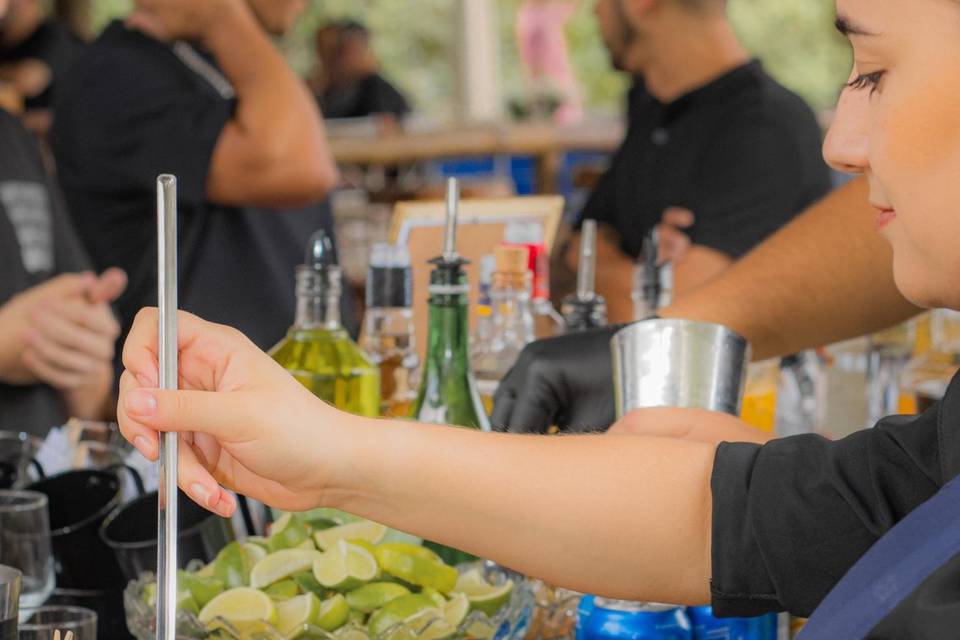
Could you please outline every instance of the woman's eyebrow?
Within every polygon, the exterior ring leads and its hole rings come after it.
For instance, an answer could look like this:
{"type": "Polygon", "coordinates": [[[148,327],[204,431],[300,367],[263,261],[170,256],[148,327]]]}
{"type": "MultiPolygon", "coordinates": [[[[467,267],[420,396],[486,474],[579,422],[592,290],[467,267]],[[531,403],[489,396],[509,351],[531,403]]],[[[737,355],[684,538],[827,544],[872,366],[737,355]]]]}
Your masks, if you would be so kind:
{"type": "Polygon", "coordinates": [[[842,15],[838,15],[835,22],[835,26],[838,31],[845,36],[873,36],[878,34],[876,34],[863,27],[858,25],[848,17],[842,15]]]}

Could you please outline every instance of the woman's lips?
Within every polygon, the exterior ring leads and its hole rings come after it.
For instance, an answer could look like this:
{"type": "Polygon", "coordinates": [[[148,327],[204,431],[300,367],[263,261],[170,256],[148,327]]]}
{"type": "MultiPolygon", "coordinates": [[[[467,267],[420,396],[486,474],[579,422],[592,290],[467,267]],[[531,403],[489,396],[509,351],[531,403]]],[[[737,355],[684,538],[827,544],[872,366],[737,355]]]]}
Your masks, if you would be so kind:
{"type": "Polygon", "coordinates": [[[889,225],[896,217],[896,210],[887,208],[876,207],[879,212],[875,222],[876,230],[879,231],[889,225]]]}

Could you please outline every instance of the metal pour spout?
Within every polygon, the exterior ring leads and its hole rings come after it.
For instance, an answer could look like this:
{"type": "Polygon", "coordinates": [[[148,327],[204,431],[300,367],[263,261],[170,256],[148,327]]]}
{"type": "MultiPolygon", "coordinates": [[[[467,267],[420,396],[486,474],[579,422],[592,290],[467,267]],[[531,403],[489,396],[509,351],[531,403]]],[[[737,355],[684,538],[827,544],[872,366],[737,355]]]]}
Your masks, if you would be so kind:
{"type": "Polygon", "coordinates": [[[597,225],[596,220],[588,219],[583,222],[581,233],[581,238],[579,267],[577,281],[577,297],[581,300],[589,300],[595,297],[595,288],[597,225]]]}
{"type": "Polygon", "coordinates": [[[459,210],[460,192],[459,181],[455,178],[448,178],[446,188],[446,217],[445,224],[444,245],[442,257],[446,262],[454,262],[459,260],[459,255],[456,249],[456,233],[459,210]]]}

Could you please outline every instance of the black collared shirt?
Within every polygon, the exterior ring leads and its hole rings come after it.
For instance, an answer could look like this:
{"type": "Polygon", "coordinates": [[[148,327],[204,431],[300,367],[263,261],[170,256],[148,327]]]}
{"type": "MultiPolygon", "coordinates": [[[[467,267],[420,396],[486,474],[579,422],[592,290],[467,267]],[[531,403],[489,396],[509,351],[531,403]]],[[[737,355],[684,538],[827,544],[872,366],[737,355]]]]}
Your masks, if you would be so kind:
{"type": "MultiPolygon", "coordinates": [[[[960,473],[960,373],[951,383],[944,399],[919,416],[899,416],[883,419],[875,427],[834,442],[812,434],[786,438],[763,445],[724,443],[717,450],[713,472],[712,594],[714,610],[720,615],[742,616],[784,610],[806,618],[860,557],[891,528],[960,473]]],[[[874,629],[870,638],[957,638],[960,616],[960,558],[955,558],[935,572],[874,629]]]]}
{"type": "Polygon", "coordinates": [[[283,211],[247,206],[225,206],[207,200],[206,186],[215,146],[235,109],[235,98],[213,61],[193,51],[191,60],[201,60],[191,67],[171,47],[115,21],[77,61],[58,94],[55,123],[51,138],[61,183],[79,234],[98,269],[114,266],[124,267],[130,277],[130,286],[118,302],[124,336],[140,307],[156,304],[156,176],[170,172],[178,177],[179,217],[180,307],[213,321],[240,328],[259,348],[270,348],[281,339],[294,319],[294,269],[302,260],[311,233],[322,227],[332,234],[332,221],[328,204],[321,203],[298,210],[283,211]]]}
{"type": "Polygon", "coordinates": [[[634,90],[631,94],[631,120],[625,140],[580,215],[609,224],[620,234],[623,251],[634,258],[641,252],[643,238],[669,207],[684,207],[694,212],[697,224],[690,230],[693,242],[739,258],[831,189],[830,176],[821,154],[821,131],[810,108],[799,97],[785,89],[764,72],[759,62],[752,62],[734,70],[668,104],[661,104],[645,91],[634,90]]]}

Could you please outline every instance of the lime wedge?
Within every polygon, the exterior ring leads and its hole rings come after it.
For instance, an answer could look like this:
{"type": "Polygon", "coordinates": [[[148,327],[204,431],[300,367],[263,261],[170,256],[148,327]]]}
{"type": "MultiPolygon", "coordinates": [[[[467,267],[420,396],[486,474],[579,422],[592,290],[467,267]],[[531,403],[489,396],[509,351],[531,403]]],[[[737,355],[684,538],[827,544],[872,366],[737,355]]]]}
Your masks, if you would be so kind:
{"type": "Polygon", "coordinates": [[[401,585],[387,582],[377,582],[367,584],[351,591],[346,594],[346,600],[352,610],[359,611],[363,613],[370,613],[384,606],[394,599],[410,594],[409,590],[401,585]]]}
{"type": "Polygon", "coordinates": [[[272,552],[284,549],[295,548],[309,538],[309,531],[308,527],[291,513],[286,513],[273,523],[267,543],[268,551],[272,552]]]}
{"type": "Polygon", "coordinates": [[[250,574],[250,587],[262,589],[274,583],[289,577],[299,572],[310,569],[313,565],[322,555],[318,550],[284,549],[267,555],[254,566],[250,574]]]}
{"type": "Polygon", "coordinates": [[[326,590],[315,578],[311,566],[310,570],[297,573],[292,578],[298,586],[301,591],[305,593],[310,592],[322,597],[326,590]]]}
{"type": "Polygon", "coordinates": [[[430,611],[436,612],[439,617],[440,613],[432,599],[421,594],[409,594],[393,600],[371,616],[368,626],[370,633],[373,637],[378,637],[390,628],[430,611]]]}
{"type": "Polygon", "coordinates": [[[346,600],[342,594],[337,594],[332,597],[322,602],[320,610],[315,622],[316,626],[326,631],[333,631],[339,628],[345,624],[350,614],[350,608],[346,600]]]}
{"type": "Polygon", "coordinates": [[[226,591],[212,599],[200,612],[198,618],[202,623],[207,624],[211,622],[216,618],[222,618],[232,623],[239,624],[263,621],[272,624],[276,623],[276,610],[273,602],[267,595],[260,591],[249,587],[241,587],[226,591]]]}
{"type": "Polygon", "coordinates": [[[194,614],[199,613],[200,609],[196,600],[188,589],[182,589],[177,592],[176,608],[179,610],[189,611],[194,614]]]}
{"type": "Polygon", "coordinates": [[[376,578],[378,571],[377,561],[372,553],[365,548],[341,540],[333,547],[324,553],[313,563],[313,573],[317,581],[326,588],[342,591],[350,590],[376,578]]]}
{"type": "Polygon", "coordinates": [[[455,629],[461,625],[467,616],[470,610],[470,603],[468,597],[463,593],[453,594],[452,598],[442,606],[443,617],[446,622],[455,629]]]}
{"type": "Polygon", "coordinates": [[[254,544],[256,543],[247,542],[241,544],[242,549],[251,567],[268,555],[268,552],[265,546],[254,544]]]}
{"type": "Polygon", "coordinates": [[[249,576],[252,565],[250,556],[244,550],[241,544],[237,542],[231,542],[219,552],[214,562],[213,577],[219,580],[229,589],[245,586],[249,586],[249,576]]]}
{"type": "Polygon", "coordinates": [[[508,581],[500,585],[492,585],[487,582],[479,570],[473,569],[461,575],[457,581],[454,591],[466,595],[469,600],[471,609],[482,611],[488,615],[494,615],[510,600],[514,586],[512,581],[508,581]]]}
{"type": "Polygon", "coordinates": [[[331,548],[340,540],[352,541],[361,540],[376,544],[382,540],[388,530],[386,526],[367,520],[361,520],[356,522],[341,525],[315,532],[313,538],[318,548],[325,551],[331,548]]]}
{"type": "Polygon", "coordinates": [[[395,552],[431,560],[441,563],[441,558],[437,553],[430,549],[421,545],[406,543],[401,543],[391,542],[389,543],[378,544],[378,548],[392,553],[395,552]]]}
{"type": "Polygon", "coordinates": [[[178,582],[179,588],[187,590],[193,597],[198,607],[201,608],[226,589],[224,583],[216,578],[207,578],[184,571],[178,571],[178,582]]]}
{"type": "Polygon", "coordinates": [[[337,631],[332,637],[336,640],[370,640],[370,636],[363,630],[352,626],[347,626],[337,631]]]}
{"type": "Polygon", "coordinates": [[[300,590],[296,582],[290,578],[273,583],[263,591],[276,602],[285,601],[300,595],[300,590]]]}
{"type": "Polygon", "coordinates": [[[375,551],[377,561],[382,569],[393,576],[411,584],[423,587],[430,587],[444,593],[448,593],[454,589],[457,581],[457,571],[436,559],[432,551],[414,545],[396,544],[379,545],[375,551]],[[411,550],[423,550],[414,552],[411,550]]]}
{"type": "Polygon", "coordinates": [[[248,536],[246,542],[250,544],[254,544],[261,547],[265,550],[267,549],[268,538],[261,536],[248,536]]]}
{"type": "Polygon", "coordinates": [[[287,600],[276,604],[276,628],[289,640],[300,637],[308,631],[307,626],[315,623],[321,611],[321,602],[314,594],[310,593],[287,600]]]}
{"type": "Polygon", "coordinates": [[[316,551],[317,548],[313,541],[309,538],[308,538],[295,547],[295,549],[316,551]]]}
{"type": "Polygon", "coordinates": [[[424,587],[421,592],[422,594],[427,596],[431,598],[435,603],[438,607],[442,609],[447,603],[447,599],[436,589],[431,587],[424,587]]]}

